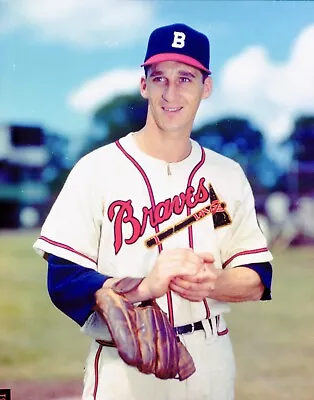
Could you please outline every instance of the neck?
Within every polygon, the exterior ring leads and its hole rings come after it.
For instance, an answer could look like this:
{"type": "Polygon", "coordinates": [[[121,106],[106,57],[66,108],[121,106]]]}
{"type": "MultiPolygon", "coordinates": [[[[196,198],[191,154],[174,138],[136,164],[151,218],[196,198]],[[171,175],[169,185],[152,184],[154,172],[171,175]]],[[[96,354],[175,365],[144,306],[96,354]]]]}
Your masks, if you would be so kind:
{"type": "Polygon", "coordinates": [[[142,151],[147,154],[155,158],[166,161],[168,163],[173,163],[181,161],[188,157],[191,151],[191,144],[189,135],[181,135],[176,132],[168,133],[160,131],[151,130],[150,131],[146,125],[142,130],[136,132],[135,137],[137,144],[142,151]]]}

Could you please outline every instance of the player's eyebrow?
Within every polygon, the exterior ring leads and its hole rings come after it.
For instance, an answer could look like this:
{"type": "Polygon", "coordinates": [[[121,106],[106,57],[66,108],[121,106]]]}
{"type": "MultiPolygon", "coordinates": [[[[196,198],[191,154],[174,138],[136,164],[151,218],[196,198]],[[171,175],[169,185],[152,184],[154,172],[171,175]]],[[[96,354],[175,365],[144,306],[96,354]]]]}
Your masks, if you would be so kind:
{"type": "Polygon", "coordinates": [[[161,71],[156,71],[158,70],[151,72],[149,75],[150,77],[159,76],[163,74],[163,72],[161,71]]]}
{"type": "Polygon", "coordinates": [[[179,71],[179,74],[182,76],[193,78],[197,78],[196,77],[192,72],[184,71],[179,71]]]}
{"type": "MultiPolygon", "coordinates": [[[[178,72],[180,76],[183,76],[192,78],[196,78],[196,76],[191,72],[182,70],[178,72]]],[[[163,71],[156,71],[158,70],[151,72],[149,76],[152,77],[159,76],[164,74],[163,71]]]]}

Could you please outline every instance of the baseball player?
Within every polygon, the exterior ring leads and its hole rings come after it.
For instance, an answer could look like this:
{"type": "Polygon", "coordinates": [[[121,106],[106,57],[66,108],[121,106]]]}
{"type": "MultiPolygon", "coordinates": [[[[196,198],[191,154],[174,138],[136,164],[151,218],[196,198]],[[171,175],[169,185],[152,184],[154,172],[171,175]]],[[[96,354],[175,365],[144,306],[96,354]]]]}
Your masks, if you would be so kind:
{"type": "Polygon", "coordinates": [[[235,366],[232,348],[224,316],[229,310],[229,302],[271,300],[272,256],[257,222],[252,192],[247,179],[240,166],[234,161],[202,147],[190,138],[194,119],[201,101],[210,96],[212,88],[209,41],[205,35],[183,24],[175,24],[158,28],[151,33],[143,66],[146,74],[140,80],[140,94],[149,102],[145,126],[139,132],[129,132],[117,142],[101,147],[80,159],[70,173],[42,228],[41,234],[34,246],[35,250],[48,261],[48,288],[53,304],[79,324],[83,333],[91,337],[91,345],[85,367],[83,400],[184,400],[230,400],[234,398],[235,366]],[[128,300],[134,304],[154,298],[166,313],[173,328],[192,356],[197,371],[184,382],[174,379],[164,380],[142,373],[122,361],[114,347],[105,346],[111,339],[106,324],[99,314],[103,299],[102,293],[121,277],[144,277],[141,284],[128,300]]]}

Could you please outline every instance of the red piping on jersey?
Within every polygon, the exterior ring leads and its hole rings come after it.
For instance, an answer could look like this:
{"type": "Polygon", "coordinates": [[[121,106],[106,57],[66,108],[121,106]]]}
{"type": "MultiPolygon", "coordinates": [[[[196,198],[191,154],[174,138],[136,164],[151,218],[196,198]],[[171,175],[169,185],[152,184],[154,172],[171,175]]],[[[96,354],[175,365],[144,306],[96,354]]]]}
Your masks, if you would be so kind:
{"type": "Polygon", "coordinates": [[[218,332],[217,330],[217,335],[219,336],[223,336],[229,333],[229,329],[227,327],[225,330],[218,332]]]}
{"type": "Polygon", "coordinates": [[[223,331],[219,331],[220,319],[220,315],[219,315],[215,317],[217,330],[217,335],[219,336],[223,336],[227,334],[228,334],[229,330],[227,326],[223,331]]]}
{"type": "MultiPolygon", "coordinates": [[[[195,175],[197,171],[201,168],[205,161],[205,152],[203,148],[201,148],[202,153],[201,158],[201,159],[197,165],[193,168],[188,179],[187,188],[192,185],[192,182],[195,175]]],[[[188,228],[189,240],[189,244],[192,249],[194,248],[192,227],[191,224],[188,228]]],[[[187,208],[187,215],[190,216],[191,214],[191,210],[188,206],[187,208]]]]}
{"type": "Polygon", "coordinates": [[[103,348],[100,344],[96,354],[94,364],[94,369],[95,379],[93,395],[93,399],[96,400],[97,393],[98,389],[99,377],[99,363],[100,355],[102,351],[103,348]]]}
{"type": "Polygon", "coordinates": [[[268,250],[268,248],[259,248],[261,249],[256,249],[244,251],[237,253],[231,257],[226,261],[223,263],[222,268],[226,268],[227,265],[237,257],[240,256],[244,255],[255,254],[265,252],[269,251],[268,250]]]}
{"type": "MultiPolygon", "coordinates": [[[[149,180],[144,170],[140,165],[122,146],[119,141],[118,139],[115,143],[120,150],[133,164],[138,170],[142,176],[145,182],[148,191],[151,204],[153,210],[154,212],[155,206],[156,207],[153,190],[149,180]]],[[[167,304],[168,308],[169,320],[171,325],[174,326],[174,319],[172,302],[172,298],[171,291],[167,291],[167,304]]],[[[162,242],[158,244],[158,250],[160,254],[163,249],[162,242]]],[[[160,233],[159,232],[159,227],[160,226],[156,225],[155,230],[156,234],[160,233]]]]}
{"type": "Polygon", "coordinates": [[[39,239],[40,239],[47,242],[48,243],[64,249],[72,252],[91,261],[95,264],[97,263],[91,258],[77,251],[71,247],[66,245],[59,242],[54,241],[44,236],[40,236],[39,239]]]}
{"type": "MultiPolygon", "coordinates": [[[[138,162],[128,153],[126,151],[122,146],[119,141],[115,142],[117,146],[127,158],[131,161],[141,174],[144,180],[148,190],[151,204],[153,209],[155,209],[155,205],[156,206],[153,192],[152,187],[148,178],[145,172],[138,162]]],[[[163,251],[162,250],[162,243],[158,244],[159,252],[163,251]]],[[[159,233],[159,228],[157,225],[155,228],[156,233],[159,233]]]]}
{"type": "MultiPolygon", "coordinates": [[[[188,179],[187,187],[191,186],[192,184],[193,179],[197,171],[202,167],[205,162],[205,152],[203,148],[204,147],[201,147],[202,155],[201,154],[201,159],[198,164],[197,163],[191,172],[190,175],[188,179]]],[[[192,225],[191,224],[188,228],[189,242],[189,246],[192,250],[194,248],[193,233],[192,225]]],[[[206,299],[203,300],[203,301],[206,311],[206,319],[210,319],[210,310],[206,299]]],[[[187,209],[187,215],[190,216],[191,214],[191,210],[188,206],[187,209]]]]}

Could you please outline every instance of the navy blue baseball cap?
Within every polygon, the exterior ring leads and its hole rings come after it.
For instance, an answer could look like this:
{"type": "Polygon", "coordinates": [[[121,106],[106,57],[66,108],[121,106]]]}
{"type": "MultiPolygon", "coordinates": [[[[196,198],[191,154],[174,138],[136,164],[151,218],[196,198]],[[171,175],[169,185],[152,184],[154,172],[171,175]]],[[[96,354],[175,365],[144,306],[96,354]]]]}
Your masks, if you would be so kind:
{"type": "Polygon", "coordinates": [[[210,58],[210,44],[207,36],[184,24],[179,23],[160,27],[154,30],[149,37],[146,55],[142,67],[165,61],[175,61],[187,64],[197,68],[211,75],[209,68],[210,58]]]}

